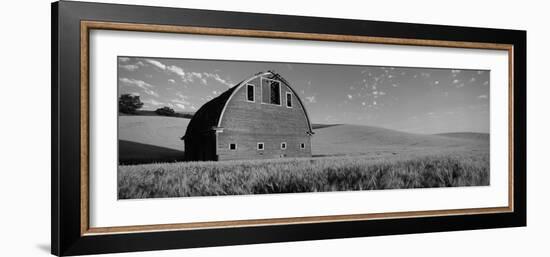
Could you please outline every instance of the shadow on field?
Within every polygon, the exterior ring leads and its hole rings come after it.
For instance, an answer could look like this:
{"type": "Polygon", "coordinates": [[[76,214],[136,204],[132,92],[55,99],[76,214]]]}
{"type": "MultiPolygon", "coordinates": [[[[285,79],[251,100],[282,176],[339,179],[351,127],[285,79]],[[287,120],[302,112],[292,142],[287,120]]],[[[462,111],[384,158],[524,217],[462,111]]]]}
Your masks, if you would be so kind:
{"type": "Polygon", "coordinates": [[[146,144],[139,143],[125,140],[119,140],[118,148],[119,158],[119,165],[143,164],[150,163],[167,162],[184,161],[184,151],[167,148],[146,144]]]}

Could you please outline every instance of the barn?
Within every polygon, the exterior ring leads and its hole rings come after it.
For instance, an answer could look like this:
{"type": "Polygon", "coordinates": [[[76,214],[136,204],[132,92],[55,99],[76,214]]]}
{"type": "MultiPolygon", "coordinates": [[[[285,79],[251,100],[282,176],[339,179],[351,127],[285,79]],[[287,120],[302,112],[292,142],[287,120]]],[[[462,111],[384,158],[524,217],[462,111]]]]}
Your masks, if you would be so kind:
{"type": "Polygon", "coordinates": [[[311,157],[311,137],[313,133],[311,125],[306,109],[295,90],[291,86],[288,81],[275,72],[269,71],[259,73],[239,83],[205,104],[197,111],[189,123],[185,135],[182,139],[185,140],[185,159],[189,161],[263,159],[267,159],[291,157],[311,157]]]}

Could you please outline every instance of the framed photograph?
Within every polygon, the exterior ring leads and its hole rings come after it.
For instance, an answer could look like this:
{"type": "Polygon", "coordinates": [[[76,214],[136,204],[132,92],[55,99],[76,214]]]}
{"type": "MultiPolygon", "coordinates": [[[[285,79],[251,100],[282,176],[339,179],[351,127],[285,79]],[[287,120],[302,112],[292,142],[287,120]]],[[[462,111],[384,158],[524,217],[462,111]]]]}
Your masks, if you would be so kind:
{"type": "Polygon", "coordinates": [[[230,12],[61,1],[52,6],[52,253],[58,256],[353,237],[526,226],[526,31],[230,12]]]}

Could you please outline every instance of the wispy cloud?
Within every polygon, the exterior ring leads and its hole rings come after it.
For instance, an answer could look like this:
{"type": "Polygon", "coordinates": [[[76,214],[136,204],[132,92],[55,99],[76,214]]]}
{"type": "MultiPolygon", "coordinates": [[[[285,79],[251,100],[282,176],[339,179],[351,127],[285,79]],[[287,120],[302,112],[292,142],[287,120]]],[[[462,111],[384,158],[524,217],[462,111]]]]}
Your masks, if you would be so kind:
{"type": "MultiPolygon", "coordinates": [[[[134,64],[119,64],[119,67],[126,70],[130,71],[134,71],[146,65],[142,62],[140,61],[134,64]]],[[[126,61],[120,61],[125,63],[129,61],[129,58],[119,58],[119,60],[125,59],[124,60],[126,61]]]]}
{"type": "Polygon", "coordinates": [[[130,59],[131,58],[125,57],[118,57],[118,60],[122,62],[128,62],[130,59]]]}
{"type": "Polygon", "coordinates": [[[179,108],[183,110],[196,110],[196,108],[189,100],[188,101],[189,97],[180,92],[176,92],[177,99],[172,99],[171,102],[173,103],[179,108]]]}
{"type": "Polygon", "coordinates": [[[184,71],[182,68],[174,65],[169,65],[171,66],[165,66],[167,70],[183,78],[185,78],[186,73],[184,71]]]}
{"type": "Polygon", "coordinates": [[[316,103],[317,101],[315,96],[306,96],[305,98],[308,103],[316,103]]]}
{"type": "Polygon", "coordinates": [[[128,85],[135,86],[141,88],[143,91],[145,93],[152,96],[159,97],[158,93],[157,93],[151,89],[155,87],[154,86],[144,81],[140,80],[125,78],[120,78],[119,81],[128,85]]]}
{"type": "Polygon", "coordinates": [[[481,99],[487,99],[488,97],[488,95],[484,94],[483,95],[479,95],[478,98],[481,99]]]}
{"type": "Polygon", "coordinates": [[[233,86],[233,84],[232,82],[221,78],[218,74],[212,73],[203,72],[203,75],[207,77],[208,78],[214,79],[216,81],[226,86],[231,87],[233,86]]]}
{"type": "Polygon", "coordinates": [[[147,100],[142,100],[143,103],[155,106],[167,105],[165,103],[157,101],[154,99],[145,99],[147,100]]]}
{"type": "Polygon", "coordinates": [[[120,68],[125,69],[129,71],[134,71],[140,68],[139,67],[139,66],[135,64],[129,64],[125,65],[119,65],[120,68]]]}
{"type": "Polygon", "coordinates": [[[223,79],[220,75],[216,73],[204,72],[200,72],[188,71],[181,67],[174,65],[168,65],[156,60],[150,59],[145,59],[146,62],[161,70],[169,72],[179,76],[182,81],[187,83],[191,83],[197,81],[204,85],[208,85],[208,79],[211,79],[226,86],[230,87],[234,86],[232,82],[226,79],[223,79]]]}
{"type": "Polygon", "coordinates": [[[167,66],[164,64],[156,60],[149,59],[145,59],[146,62],[162,70],[166,70],[167,66]]]}

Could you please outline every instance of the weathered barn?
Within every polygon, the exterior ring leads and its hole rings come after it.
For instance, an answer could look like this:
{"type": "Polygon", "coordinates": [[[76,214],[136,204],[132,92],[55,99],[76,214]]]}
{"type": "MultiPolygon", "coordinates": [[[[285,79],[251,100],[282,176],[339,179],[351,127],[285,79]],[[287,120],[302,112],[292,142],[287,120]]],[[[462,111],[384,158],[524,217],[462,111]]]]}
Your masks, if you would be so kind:
{"type": "Polygon", "coordinates": [[[297,94],[286,80],[276,73],[269,71],[257,74],[239,83],[205,104],[197,111],[188,125],[185,135],[185,159],[191,161],[255,159],[266,159],[290,157],[311,157],[311,137],[313,133],[309,118],[305,108],[297,94]]]}

